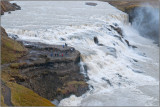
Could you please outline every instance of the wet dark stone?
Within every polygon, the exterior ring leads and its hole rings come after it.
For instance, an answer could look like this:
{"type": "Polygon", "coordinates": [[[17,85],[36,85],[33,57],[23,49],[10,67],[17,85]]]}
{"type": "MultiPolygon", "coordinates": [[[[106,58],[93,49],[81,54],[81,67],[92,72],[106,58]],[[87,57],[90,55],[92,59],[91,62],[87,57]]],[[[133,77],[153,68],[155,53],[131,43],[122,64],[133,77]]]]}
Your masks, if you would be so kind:
{"type": "Polygon", "coordinates": [[[143,73],[143,71],[136,70],[132,70],[133,72],[138,73],[143,73]]]}
{"type": "Polygon", "coordinates": [[[19,38],[17,35],[13,34],[8,34],[8,38],[9,37],[15,40],[19,38]]]}
{"type": "Polygon", "coordinates": [[[104,44],[98,44],[98,46],[104,46],[104,44]]]}
{"type": "Polygon", "coordinates": [[[84,4],[91,6],[96,6],[98,4],[96,3],[91,2],[87,2],[84,4]]]}
{"type": "Polygon", "coordinates": [[[107,79],[104,77],[102,77],[102,80],[106,81],[111,87],[112,85],[109,79],[107,79]]]}
{"type": "Polygon", "coordinates": [[[116,73],[117,76],[121,78],[123,78],[121,77],[123,76],[118,73],[116,73]]]}
{"type": "Polygon", "coordinates": [[[121,28],[116,26],[117,27],[110,25],[110,27],[116,31],[117,31],[118,34],[122,37],[123,37],[123,33],[121,28]]]}
{"type": "Polygon", "coordinates": [[[96,44],[100,43],[99,42],[97,37],[94,37],[94,43],[96,44]]]}
{"type": "Polygon", "coordinates": [[[65,41],[67,40],[63,38],[59,38],[61,39],[60,40],[65,41]]]}
{"type": "Polygon", "coordinates": [[[137,60],[133,59],[134,62],[139,62],[137,60]]]}

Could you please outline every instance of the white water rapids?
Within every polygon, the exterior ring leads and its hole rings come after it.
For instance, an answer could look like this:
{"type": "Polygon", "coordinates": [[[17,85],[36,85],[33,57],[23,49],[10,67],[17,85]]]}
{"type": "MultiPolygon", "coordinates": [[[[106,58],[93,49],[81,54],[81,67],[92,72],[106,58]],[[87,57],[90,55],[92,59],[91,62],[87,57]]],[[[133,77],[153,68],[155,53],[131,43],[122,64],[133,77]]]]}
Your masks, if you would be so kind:
{"type": "MultiPolygon", "coordinates": [[[[2,25],[6,30],[8,34],[14,34],[18,36],[20,40],[23,40],[36,42],[40,42],[48,44],[62,44],[66,43],[70,46],[74,47],[81,52],[81,64],[87,65],[87,74],[89,78],[87,82],[90,86],[90,90],[81,96],[79,97],[72,95],[68,98],[61,100],[59,106],[148,106],[159,105],[159,51],[158,47],[154,44],[152,40],[147,39],[140,36],[138,32],[132,28],[128,22],[128,15],[105,2],[93,1],[98,4],[94,6],[85,5],[85,1],[20,1],[15,2],[21,6],[22,10],[15,11],[10,14],[6,13],[2,17],[1,21],[2,25]],[[110,27],[110,25],[115,26],[115,22],[123,31],[124,38],[128,40],[130,44],[139,47],[135,49],[128,47],[125,42],[118,39],[120,36],[115,30],[110,27]],[[105,46],[99,46],[95,44],[93,39],[96,35],[99,41],[99,42],[105,46]]],[[[83,73],[83,67],[82,70],[83,73]]]]}

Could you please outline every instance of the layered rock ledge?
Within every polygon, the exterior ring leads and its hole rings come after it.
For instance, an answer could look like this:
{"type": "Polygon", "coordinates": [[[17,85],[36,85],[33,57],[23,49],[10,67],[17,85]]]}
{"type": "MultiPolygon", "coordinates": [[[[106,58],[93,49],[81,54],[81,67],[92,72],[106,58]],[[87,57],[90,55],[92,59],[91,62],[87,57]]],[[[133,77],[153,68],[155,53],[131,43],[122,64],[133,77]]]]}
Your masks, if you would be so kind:
{"type": "Polygon", "coordinates": [[[84,75],[80,73],[80,52],[71,47],[65,47],[58,45],[48,45],[40,43],[23,42],[24,46],[28,49],[28,53],[27,55],[23,57],[15,63],[10,64],[11,69],[19,69],[19,71],[18,75],[14,73],[11,80],[9,81],[15,82],[28,88],[39,94],[41,96],[50,100],[54,100],[55,99],[60,100],[63,98],[68,97],[72,94],[74,94],[77,96],[79,96],[85,93],[88,89],[88,84],[86,83],[84,75]],[[55,56],[55,52],[60,54],[55,56]],[[62,55],[63,52],[63,57],[62,55]]]}

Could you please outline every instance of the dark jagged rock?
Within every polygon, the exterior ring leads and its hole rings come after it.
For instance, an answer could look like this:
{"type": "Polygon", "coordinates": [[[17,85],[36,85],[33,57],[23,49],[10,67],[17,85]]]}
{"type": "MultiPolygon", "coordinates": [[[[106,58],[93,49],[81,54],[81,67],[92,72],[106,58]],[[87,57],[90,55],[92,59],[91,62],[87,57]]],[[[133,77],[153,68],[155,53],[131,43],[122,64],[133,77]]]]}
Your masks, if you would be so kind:
{"type": "Polygon", "coordinates": [[[133,60],[134,62],[138,62],[138,60],[134,59],[133,60]]]}
{"type": "Polygon", "coordinates": [[[9,3],[9,1],[2,1],[0,2],[1,8],[1,15],[3,15],[5,11],[6,12],[18,10],[20,10],[22,8],[15,3],[11,4],[13,3],[9,3]]]}
{"type": "Polygon", "coordinates": [[[13,34],[8,34],[8,38],[9,37],[15,40],[19,38],[17,35],[13,34]]]}
{"type": "Polygon", "coordinates": [[[104,46],[104,44],[99,44],[98,38],[96,37],[94,37],[94,43],[98,45],[99,46],[104,46]]]}
{"type": "Polygon", "coordinates": [[[104,78],[106,77],[102,77],[102,80],[106,81],[110,86],[113,86],[110,81],[111,80],[104,78]]]}
{"type": "Polygon", "coordinates": [[[142,71],[136,70],[132,70],[133,72],[138,73],[145,73],[142,71]]]}
{"type": "Polygon", "coordinates": [[[96,44],[100,43],[99,42],[97,37],[94,37],[94,43],[96,44]]]}
{"type": "Polygon", "coordinates": [[[120,78],[123,78],[121,77],[123,76],[118,73],[115,74],[120,78]]]}
{"type": "Polygon", "coordinates": [[[116,31],[117,31],[118,34],[122,37],[123,37],[122,29],[121,28],[116,26],[115,28],[114,26],[110,25],[110,27],[116,31]]]}
{"type": "Polygon", "coordinates": [[[104,46],[104,44],[98,44],[98,46],[104,46]]]}
{"type": "Polygon", "coordinates": [[[130,45],[129,41],[125,39],[125,41],[129,47],[136,48],[138,48],[136,46],[132,45],[130,45]]]}
{"type": "Polygon", "coordinates": [[[67,40],[63,38],[59,38],[61,39],[60,40],[65,41],[67,40]]]}
{"type": "Polygon", "coordinates": [[[15,3],[11,4],[14,6],[16,10],[21,10],[21,7],[15,3]]]}
{"type": "Polygon", "coordinates": [[[122,37],[118,36],[119,35],[115,35],[113,36],[117,38],[122,42],[123,42],[122,37]]]}
{"type": "Polygon", "coordinates": [[[107,28],[110,32],[112,30],[108,28],[107,28]]]}
{"type": "Polygon", "coordinates": [[[84,75],[80,73],[80,67],[78,63],[80,62],[80,52],[76,50],[71,50],[72,47],[64,47],[57,45],[48,45],[40,43],[36,43],[24,42],[23,43],[28,50],[28,54],[22,58],[16,63],[11,64],[10,67],[13,68],[21,70],[19,71],[20,75],[16,76],[14,75],[12,76],[18,84],[20,84],[26,87],[31,89],[37,93],[41,96],[50,100],[52,100],[56,99],[60,100],[63,98],[68,97],[72,94],[74,94],[77,96],[79,96],[86,92],[87,89],[88,91],[88,85],[85,81],[85,79],[84,75]],[[60,56],[55,56],[55,52],[60,54],[58,55],[60,56]],[[67,54],[64,53],[68,52],[67,53],[67,54]],[[63,57],[62,55],[63,52],[63,57]]]}
{"type": "Polygon", "coordinates": [[[126,42],[129,47],[130,45],[128,40],[127,40],[124,41],[126,42]]]}
{"type": "Polygon", "coordinates": [[[134,48],[138,48],[136,46],[133,45],[130,47],[134,48]]]}
{"type": "Polygon", "coordinates": [[[84,4],[91,6],[96,6],[98,4],[96,3],[91,2],[87,2],[84,4]]]}

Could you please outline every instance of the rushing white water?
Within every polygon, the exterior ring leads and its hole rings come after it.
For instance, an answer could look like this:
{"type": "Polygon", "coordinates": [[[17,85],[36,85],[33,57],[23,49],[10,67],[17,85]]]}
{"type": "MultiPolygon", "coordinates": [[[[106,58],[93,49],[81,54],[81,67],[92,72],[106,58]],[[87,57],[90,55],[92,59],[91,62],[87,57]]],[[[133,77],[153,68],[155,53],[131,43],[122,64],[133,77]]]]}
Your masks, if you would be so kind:
{"type": "Polygon", "coordinates": [[[130,106],[159,105],[159,79],[159,59],[159,51],[157,46],[151,40],[141,37],[138,32],[131,27],[128,22],[128,15],[124,13],[112,6],[105,2],[93,1],[98,4],[94,6],[85,5],[85,1],[64,1],[66,2],[51,1],[43,2],[45,1],[31,2],[22,1],[24,2],[17,2],[22,8],[22,10],[13,12],[10,14],[5,14],[2,18],[2,24],[4,28],[6,28],[8,34],[16,34],[19,38],[17,39],[36,42],[42,42],[48,44],[62,44],[66,43],[69,45],[74,47],[81,52],[82,62],[80,62],[88,66],[87,74],[90,80],[87,83],[91,86],[90,90],[83,95],[79,97],[72,95],[68,98],[62,100],[59,105],[63,106],[130,106]],[[110,25],[114,26],[117,24],[123,31],[124,38],[128,40],[131,44],[136,46],[139,48],[135,49],[128,47],[124,40],[117,39],[121,36],[114,30],[110,26],[110,25]],[[93,39],[96,35],[100,43],[105,46],[99,46],[95,44],[93,39]],[[145,53],[145,56],[142,54],[145,53]]]}

